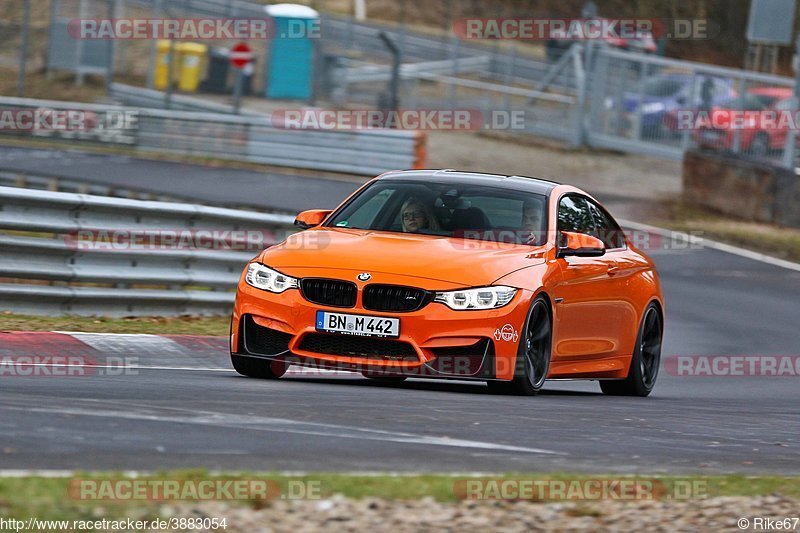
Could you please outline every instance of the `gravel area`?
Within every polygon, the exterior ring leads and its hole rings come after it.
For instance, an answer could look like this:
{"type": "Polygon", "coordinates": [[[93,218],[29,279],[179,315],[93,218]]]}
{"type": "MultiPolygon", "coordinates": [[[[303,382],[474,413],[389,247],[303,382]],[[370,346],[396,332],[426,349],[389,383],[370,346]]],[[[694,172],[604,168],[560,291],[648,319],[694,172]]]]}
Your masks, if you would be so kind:
{"type": "Polygon", "coordinates": [[[607,501],[542,503],[527,501],[464,501],[456,503],[439,503],[430,498],[414,501],[389,501],[377,499],[354,500],[338,496],[322,500],[275,501],[261,510],[232,506],[226,503],[212,502],[163,508],[164,516],[227,518],[227,532],[308,532],[321,530],[350,531],[498,531],[508,532],[539,531],[639,531],[674,532],[759,530],[767,528],[754,527],[754,517],[782,518],[800,516],[800,501],[775,495],[759,497],[721,497],[682,501],[607,501]],[[741,528],[736,524],[741,517],[749,520],[749,527],[741,528]]]}

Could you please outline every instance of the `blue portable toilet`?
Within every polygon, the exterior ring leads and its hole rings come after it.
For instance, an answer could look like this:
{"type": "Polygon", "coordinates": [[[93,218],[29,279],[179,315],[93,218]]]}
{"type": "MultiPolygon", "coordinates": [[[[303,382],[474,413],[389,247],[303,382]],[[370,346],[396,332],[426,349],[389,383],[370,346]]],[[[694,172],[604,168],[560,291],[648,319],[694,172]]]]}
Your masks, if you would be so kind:
{"type": "Polygon", "coordinates": [[[309,100],[312,95],[313,79],[314,47],[312,38],[317,37],[319,15],[317,11],[306,6],[295,4],[276,4],[265,6],[266,13],[273,19],[273,30],[268,67],[265,72],[266,98],[309,100]]]}

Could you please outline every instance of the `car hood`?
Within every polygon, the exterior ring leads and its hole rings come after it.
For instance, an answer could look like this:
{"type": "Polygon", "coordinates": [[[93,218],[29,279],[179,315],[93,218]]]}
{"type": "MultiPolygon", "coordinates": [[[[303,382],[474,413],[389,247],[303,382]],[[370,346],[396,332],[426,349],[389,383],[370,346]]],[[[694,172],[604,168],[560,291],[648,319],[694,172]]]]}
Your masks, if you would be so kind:
{"type": "Polygon", "coordinates": [[[400,278],[417,278],[422,289],[442,289],[486,285],[514,271],[544,262],[544,247],[539,247],[435,236],[336,228],[315,228],[291,236],[282,243],[265,250],[259,258],[261,262],[293,277],[336,276],[332,271],[347,271],[354,276],[365,271],[373,275],[373,281],[389,282],[400,278]]]}

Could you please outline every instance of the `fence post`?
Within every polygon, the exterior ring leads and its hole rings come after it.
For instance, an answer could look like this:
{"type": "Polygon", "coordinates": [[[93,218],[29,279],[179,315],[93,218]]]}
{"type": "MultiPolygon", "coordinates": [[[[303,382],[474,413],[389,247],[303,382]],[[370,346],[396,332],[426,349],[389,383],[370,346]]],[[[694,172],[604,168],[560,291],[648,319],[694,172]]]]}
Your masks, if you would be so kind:
{"type": "MultiPolygon", "coordinates": [[[[697,122],[697,118],[695,115],[693,126],[694,127],[683,130],[681,134],[681,149],[684,154],[689,149],[691,142],[691,135],[695,130],[697,122]]],[[[697,70],[692,70],[692,79],[690,87],[690,95],[698,94],[697,87],[697,70]]],[[[694,112],[697,113],[698,109],[698,106],[694,105],[694,101],[691,98],[689,101],[694,112]]]]}
{"type": "MultiPolygon", "coordinates": [[[[739,96],[738,101],[740,110],[744,110],[744,102],[746,94],[746,80],[743,75],[740,79],[739,96]]],[[[741,133],[739,128],[734,128],[733,153],[738,154],[741,152],[741,133]]]]}
{"type": "MultiPolygon", "coordinates": [[[[107,39],[107,55],[106,90],[107,94],[111,94],[111,89],[114,77],[115,59],[115,49],[116,51],[115,39],[107,39]]],[[[109,18],[114,19],[119,16],[119,4],[120,0],[107,0],[107,7],[109,18]]]]}
{"type": "Polygon", "coordinates": [[[644,59],[640,62],[639,69],[639,80],[637,94],[637,105],[635,114],[635,118],[633,136],[634,140],[641,140],[642,136],[642,109],[644,97],[644,87],[648,69],[648,63],[646,59],[644,59]]]}
{"type": "MultiPolygon", "coordinates": [[[[84,46],[84,39],[78,38],[76,45],[75,68],[76,74],[76,78],[75,82],[77,86],[82,86],[84,81],[84,72],[82,67],[82,63],[84,46]]],[[[87,19],[87,11],[86,0],[80,0],[79,7],[79,19],[87,19]]]]}
{"type": "Polygon", "coordinates": [[[24,8],[22,26],[19,67],[17,91],[17,96],[21,97],[24,95],[26,79],[27,60],[30,24],[30,19],[31,9],[30,0],[24,0],[24,8]]]}
{"type": "MultiPolygon", "coordinates": [[[[155,71],[157,64],[157,39],[154,38],[150,40],[149,53],[149,61],[146,85],[148,89],[154,89],[154,81],[155,71]]],[[[158,19],[163,17],[163,6],[162,4],[163,0],[154,0],[155,2],[153,14],[154,18],[158,19]]]]}
{"type": "Polygon", "coordinates": [[[572,144],[572,148],[579,148],[584,145],[587,135],[588,124],[585,115],[586,102],[588,97],[588,90],[587,75],[590,70],[588,64],[582,60],[589,57],[588,53],[584,53],[583,46],[588,48],[589,42],[574,45],[568,50],[572,55],[572,61],[575,72],[577,88],[577,104],[575,108],[574,132],[572,144]]]}

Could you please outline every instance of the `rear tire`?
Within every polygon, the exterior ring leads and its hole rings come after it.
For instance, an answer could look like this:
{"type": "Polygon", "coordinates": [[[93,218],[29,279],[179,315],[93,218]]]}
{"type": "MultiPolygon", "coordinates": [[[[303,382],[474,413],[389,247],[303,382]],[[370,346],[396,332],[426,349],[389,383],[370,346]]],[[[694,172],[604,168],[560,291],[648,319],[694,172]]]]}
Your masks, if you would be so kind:
{"type": "Polygon", "coordinates": [[[631,360],[628,376],[623,380],[616,380],[600,381],[600,386],[603,393],[607,395],[647,397],[655,385],[659,370],[662,339],[663,333],[663,322],[659,311],[655,303],[651,303],[645,310],[637,337],[635,350],[631,360]]]}
{"type": "Polygon", "coordinates": [[[254,358],[231,354],[231,359],[234,369],[240,374],[251,378],[268,379],[278,379],[284,375],[291,364],[282,361],[254,358]]]}
{"type": "Polygon", "coordinates": [[[488,381],[487,385],[492,393],[532,396],[539,392],[545,383],[549,368],[551,348],[552,332],[551,318],[549,305],[546,299],[540,296],[535,299],[530,308],[517,354],[514,377],[511,381],[488,381]]]}

